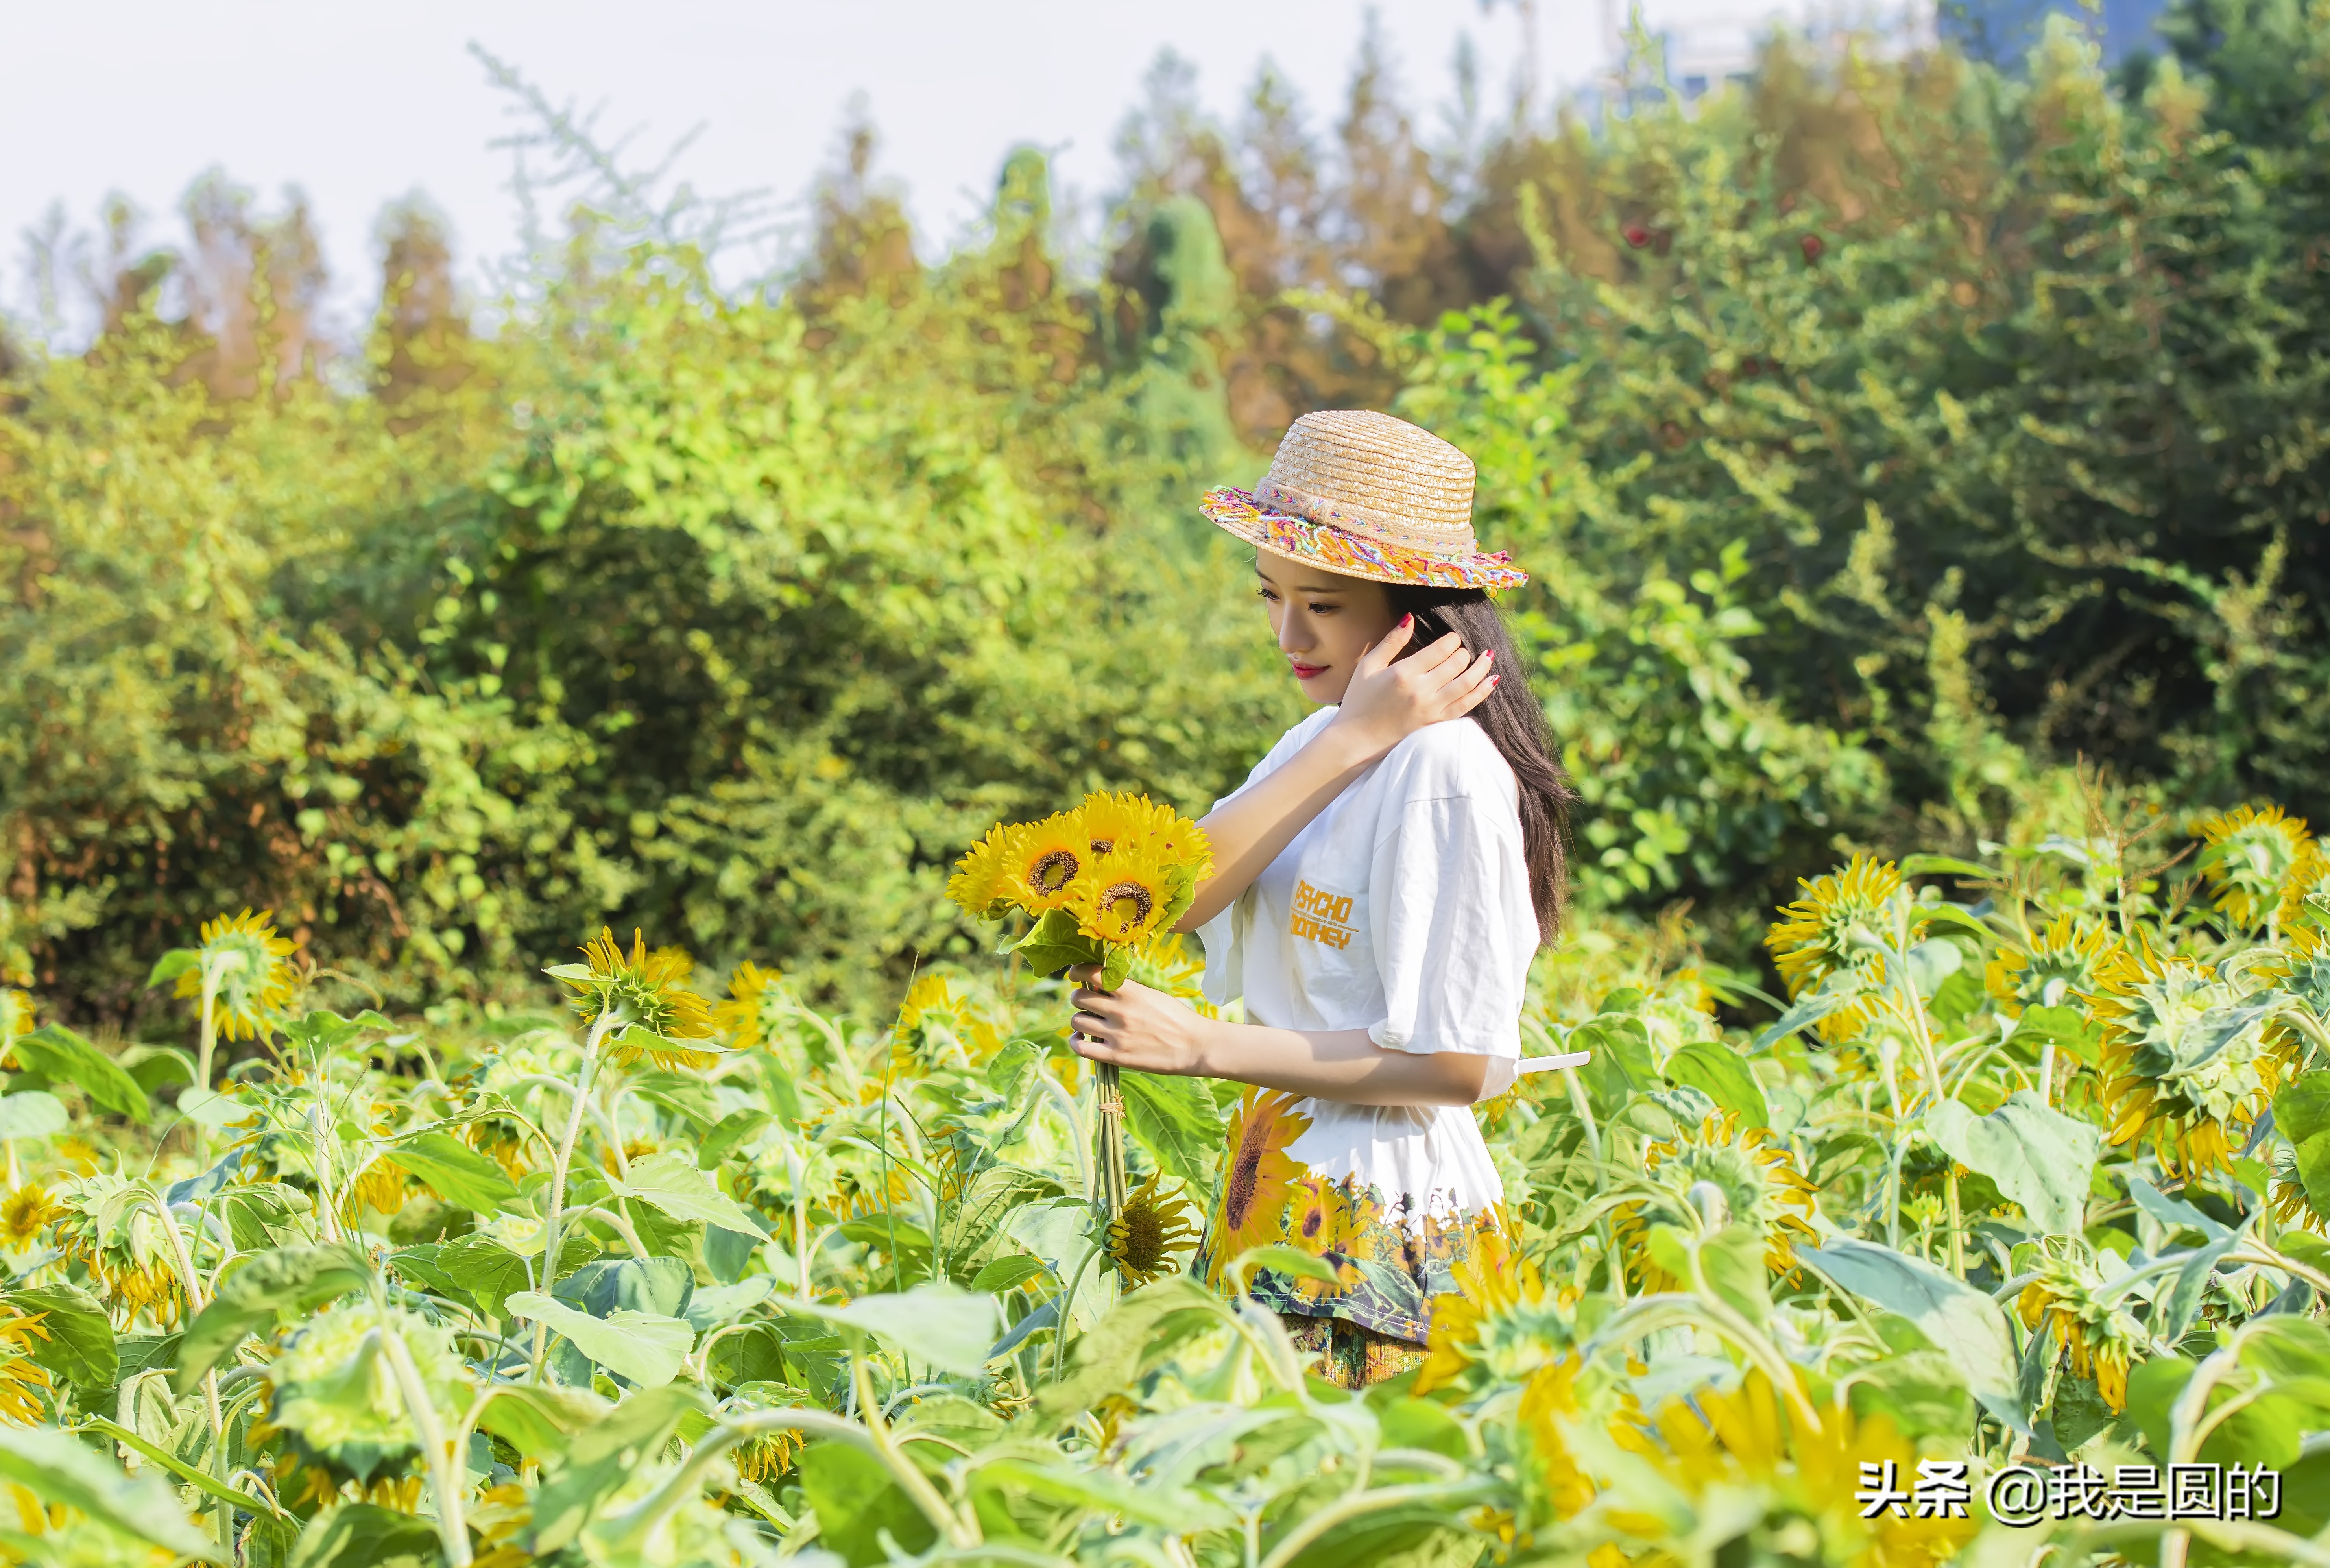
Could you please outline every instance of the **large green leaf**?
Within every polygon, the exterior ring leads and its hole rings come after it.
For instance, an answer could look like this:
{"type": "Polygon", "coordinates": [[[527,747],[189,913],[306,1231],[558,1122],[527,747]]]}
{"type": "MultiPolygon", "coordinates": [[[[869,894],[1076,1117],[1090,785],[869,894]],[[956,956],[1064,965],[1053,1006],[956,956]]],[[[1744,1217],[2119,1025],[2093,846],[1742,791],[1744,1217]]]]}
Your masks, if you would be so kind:
{"type": "Polygon", "coordinates": [[[681,1153],[664,1151],[631,1164],[626,1176],[607,1178],[609,1187],[620,1193],[646,1202],[680,1221],[703,1223],[752,1235],[764,1235],[767,1228],[754,1215],[718,1189],[712,1178],[681,1153]]]}
{"type": "Polygon", "coordinates": [[[852,1568],[874,1568],[891,1560],[882,1543],[886,1535],[907,1553],[919,1553],[934,1544],[937,1531],[880,1460],[848,1443],[825,1441],[810,1443],[800,1460],[802,1487],[818,1517],[819,1542],[852,1568]]]}
{"type": "Polygon", "coordinates": [[[496,1386],[479,1414],[478,1428],[510,1443],[525,1457],[539,1460],[566,1456],[575,1434],[607,1419],[608,1402],[587,1390],[506,1383],[496,1386]]]}
{"type": "Polygon", "coordinates": [[[1082,934],[1073,915],[1062,909],[1047,911],[1014,949],[1031,972],[1039,976],[1055,976],[1075,965],[1104,964],[1109,956],[1103,944],[1082,934]]]}
{"type": "Polygon", "coordinates": [[[519,1192],[498,1164],[443,1131],[431,1131],[403,1141],[392,1147],[388,1157],[448,1202],[481,1215],[490,1215],[504,1208],[518,1208],[519,1192]]]}
{"type": "Polygon", "coordinates": [[[2089,1184],[2100,1148],[2100,1135],[2091,1124],[2069,1117],[2044,1105],[2031,1090],[2018,1090],[1994,1112],[1979,1118],[1956,1099],[1943,1099],[1926,1112],[1926,1129],[1954,1160],[1992,1179],[2006,1196],[2022,1205],[2035,1224],[2051,1235],[2080,1232],[2089,1184]]]}
{"type": "Polygon", "coordinates": [[[14,1059],[22,1069],[52,1083],[70,1083],[81,1088],[99,1107],[142,1124],[151,1112],[145,1091],[126,1069],[82,1037],[61,1024],[49,1023],[18,1039],[14,1045],[14,1059]]]}
{"type": "Polygon", "coordinates": [[[284,1568],[375,1568],[393,1560],[415,1559],[427,1564],[440,1561],[440,1542],[434,1524],[428,1520],[369,1503],[337,1504],[317,1514],[302,1531],[284,1568]]]}
{"type": "Polygon", "coordinates": [[[1833,1236],[1818,1248],[1797,1247],[1796,1257],[1833,1284],[1884,1310],[1909,1319],[1930,1344],[1956,1358],[1972,1392],[1989,1402],[2013,1398],[2018,1383],[2013,1341],[2003,1312],[1992,1297],[1928,1263],[1874,1243],[1833,1236]]]}
{"type": "Polygon", "coordinates": [[[1765,1096],[1746,1060],[1726,1045],[1696,1041],[1675,1051],[1666,1063],[1663,1076],[1678,1085],[1698,1088],[1721,1107],[1737,1114],[1742,1125],[1748,1127],[1768,1126],[1771,1118],[1765,1096]]]}
{"type": "Polygon", "coordinates": [[[885,1339],[912,1357],[933,1367],[964,1376],[979,1376],[1002,1325],[992,1296],[971,1294],[948,1283],[920,1285],[904,1293],[862,1296],[842,1306],[791,1298],[783,1303],[787,1311],[813,1316],[885,1339]]]}
{"type": "Polygon", "coordinates": [[[705,1402],[693,1388],[683,1384],[644,1390],[623,1402],[601,1421],[582,1427],[571,1437],[564,1459],[535,1496],[526,1544],[538,1556],[547,1556],[573,1542],[604,1504],[639,1465],[654,1462],[684,1417],[705,1411],[705,1402]]]}
{"type": "Polygon", "coordinates": [[[1127,1130],[1167,1174],[1188,1183],[1208,1183],[1224,1141],[1224,1124],[1205,1085],[1197,1079],[1127,1070],[1120,1076],[1120,1088],[1126,1107],[1127,1130]]]}
{"type": "Polygon", "coordinates": [[[641,1388],[661,1387],[677,1376],[696,1336],[683,1319],[620,1308],[601,1318],[534,1290],[510,1294],[505,1306],[509,1314],[543,1324],[569,1340],[590,1360],[641,1388]]]}
{"type": "Polygon", "coordinates": [[[60,1282],[7,1291],[5,1301],[24,1312],[40,1314],[49,1337],[30,1339],[33,1361],[57,1376],[86,1390],[101,1391],[114,1386],[120,1375],[119,1354],[109,1317],[101,1303],[85,1290],[69,1283],[60,1282]]]}
{"type": "Polygon", "coordinates": [[[221,1563],[231,1561],[186,1518],[171,1489],[149,1474],[130,1478],[114,1463],[78,1440],[51,1428],[22,1428],[0,1424],[0,1478],[24,1487],[45,1504],[69,1506],[109,1529],[184,1556],[221,1563]]]}
{"type": "Polygon", "coordinates": [[[2294,1148],[2299,1179],[2308,1205],[2318,1218],[2330,1218],[2330,1071],[2319,1070],[2301,1076],[2285,1086],[2273,1097],[2273,1110],[2277,1128],[2294,1148]]]}
{"type": "Polygon", "coordinates": [[[63,1103],[45,1091],[28,1089],[0,1097],[0,1141],[33,1137],[44,1137],[65,1130],[69,1120],[63,1103]]]}
{"type": "MultiPolygon", "coordinates": [[[[532,1263],[491,1237],[474,1234],[438,1247],[423,1265],[466,1293],[492,1318],[506,1316],[506,1300],[512,1292],[531,1288],[539,1262],[532,1263]]],[[[561,1240],[561,1273],[583,1265],[597,1255],[598,1246],[583,1235],[571,1234],[561,1240]]]]}

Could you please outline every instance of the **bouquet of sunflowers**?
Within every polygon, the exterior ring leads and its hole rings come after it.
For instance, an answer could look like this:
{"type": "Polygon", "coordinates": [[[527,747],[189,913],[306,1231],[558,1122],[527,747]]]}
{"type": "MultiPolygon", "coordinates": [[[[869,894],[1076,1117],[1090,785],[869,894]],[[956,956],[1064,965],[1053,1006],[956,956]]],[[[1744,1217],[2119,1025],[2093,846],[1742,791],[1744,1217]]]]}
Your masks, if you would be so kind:
{"type": "MultiPolygon", "coordinates": [[[[1124,982],[1135,955],[1189,910],[1197,885],[1211,870],[1211,849],[1198,824],[1142,795],[1094,793],[1075,809],[1034,822],[998,825],[959,862],[947,891],[955,903],[973,917],[998,921],[1017,909],[1033,919],[1032,928],[1010,947],[1039,975],[1056,974],[1075,965],[1099,965],[1098,987],[1112,990],[1124,982]]],[[[1123,1208],[1125,1194],[1122,1099],[1116,1066],[1101,1063],[1098,1075],[1099,1180],[1112,1217],[1123,1208]]]]}

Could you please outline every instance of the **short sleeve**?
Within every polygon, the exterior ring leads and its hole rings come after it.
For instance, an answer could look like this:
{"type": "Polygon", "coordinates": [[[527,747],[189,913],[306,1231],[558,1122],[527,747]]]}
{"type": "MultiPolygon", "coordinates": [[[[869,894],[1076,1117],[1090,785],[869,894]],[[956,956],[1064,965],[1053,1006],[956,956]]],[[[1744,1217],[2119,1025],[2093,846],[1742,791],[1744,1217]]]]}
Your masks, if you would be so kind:
{"type": "Polygon", "coordinates": [[[1381,1048],[1420,1053],[1454,1052],[1518,1060],[1528,965],[1537,944],[1538,929],[1515,821],[1481,798],[1460,796],[1411,800],[1376,847],[1370,885],[1373,946],[1385,1002],[1385,1017],[1369,1031],[1381,1048]]]}
{"type": "MultiPolygon", "coordinates": [[[[1206,962],[1200,987],[1208,1001],[1218,1007],[1243,996],[1245,935],[1252,921],[1255,896],[1250,887],[1212,917],[1194,929],[1206,962]]],[[[1257,763],[1236,790],[1215,802],[1213,809],[1217,811],[1274,772],[1334,718],[1335,708],[1324,708],[1292,727],[1257,763]]]]}

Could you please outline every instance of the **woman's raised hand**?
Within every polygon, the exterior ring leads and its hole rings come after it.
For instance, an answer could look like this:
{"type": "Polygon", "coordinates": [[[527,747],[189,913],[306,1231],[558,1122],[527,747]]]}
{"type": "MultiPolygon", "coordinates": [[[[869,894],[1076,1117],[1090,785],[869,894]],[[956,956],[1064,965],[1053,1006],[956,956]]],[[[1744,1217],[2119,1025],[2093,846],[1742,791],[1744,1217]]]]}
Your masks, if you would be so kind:
{"type": "Polygon", "coordinates": [[[1459,635],[1450,632],[1403,660],[1397,657],[1414,636],[1414,618],[1408,615],[1359,659],[1332,727],[1346,727],[1377,756],[1386,753],[1411,734],[1432,724],[1465,716],[1486,698],[1500,677],[1493,668],[1493,652],[1470,655],[1459,635]]]}

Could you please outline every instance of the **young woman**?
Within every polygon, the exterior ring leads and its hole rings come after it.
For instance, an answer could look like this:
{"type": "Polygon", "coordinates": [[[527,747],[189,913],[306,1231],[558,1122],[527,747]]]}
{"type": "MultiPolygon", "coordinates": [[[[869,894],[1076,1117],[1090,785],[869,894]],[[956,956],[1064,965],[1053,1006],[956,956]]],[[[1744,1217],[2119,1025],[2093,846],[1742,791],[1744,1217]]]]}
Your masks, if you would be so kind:
{"type": "Polygon", "coordinates": [[[1336,1283],[1256,1272],[1252,1294],[1278,1311],[1331,1381],[1359,1388],[1419,1363],[1435,1299],[1504,1266],[1503,1187],[1469,1107],[1510,1087],[1518,1061],[1526,971],[1561,915],[1568,786],[1490,591],[1527,580],[1501,556],[1478,553],[1471,523],[1473,468],[1460,451],[1417,428],[1383,414],[1331,412],[1298,420],[1255,491],[1215,490],[1204,501],[1209,518],[1256,546],[1256,586],[1292,675],[1320,710],[1293,727],[1206,820],[1216,867],[1180,927],[1202,939],[1209,999],[1244,998],[1245,1023],[1220,1022],[1141,984],[1075,993],[1081,1054],[1142,1071],[1219,1077],[1246,1083],[1200,1263],[1217,1284],[1228,1262],[1255,1245],[1288,1242],[1327,1261],[1336,1283]]]}

